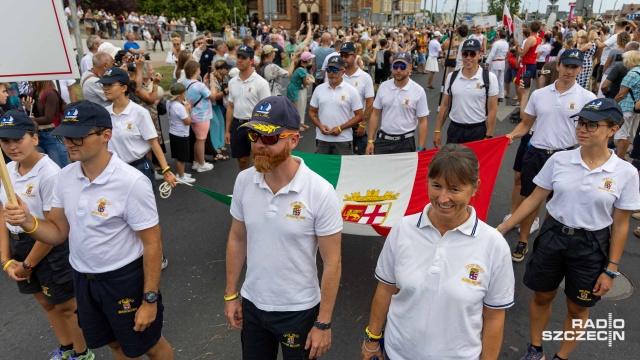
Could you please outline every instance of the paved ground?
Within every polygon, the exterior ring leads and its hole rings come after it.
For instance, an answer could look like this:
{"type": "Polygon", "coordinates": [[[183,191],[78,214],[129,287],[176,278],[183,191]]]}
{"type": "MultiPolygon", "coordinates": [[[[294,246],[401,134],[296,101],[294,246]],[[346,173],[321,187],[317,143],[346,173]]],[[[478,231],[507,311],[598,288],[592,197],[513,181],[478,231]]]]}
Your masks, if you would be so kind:
{"type": "MultiPolygon", "coordinates": [[[[225,283],[225,250],[230,221],[229,208],[186,186],[178,186],[169,199],[158,199],[165,251],[170,261],[169,267],[163,272],[162,285],[166,308],[164,333],[174,347],[177,359],[241,359],[239,332],[229,328],[223,315],[223,294],[225,283]]],[[[362,237],[345,235],[342,241],[343,275],[333,320],[333,343],[331,351],[323,358],[335,360],[358,359],[363,329],[367,325],[371,301],[376,285],[373,273],[384,239],[379,237],[362,237]]],[[[19,357],[44,360],[47,352],[57,345],[42,311],[33,299],[19,294],[14,284],[4,278],[0,278],[0,307],[4,309],[0,321],[0,359],[19,357]]],[[[591,319],[604,319],[611,312],[614,318],[625,320],[625,340],[615,342],[608,348],[606,342],[583,342],[571,358],[598,359],[637,359],[640,349],[639,296],[618,301],[602,301],[591,313],[591,319]]],[[[528,306],[531,293],[521,282],[525,264],[514,264],[516,276],[516,304],[507,313],[501,359],[518,359],[525,347],[528,339],[528,306]]],[[[508,211],[513,175],[511,168],[516,147],[512,145],[507,151],[493,195],[488,222],[496,226],[508,211]]],[[[235,161],[216,163],[214,171],[200,174],[195,173],[196,185],[225,193],[231,193],[237,170],[235,161]]],[[[640,280],[640,240],[630,234],[620,269],[635,283],[640,280]]],[[[432,148],[432,132],[435,121],[439,93],[435,90],[427,93],[430,107],[428,148],[432,148]]],[[[548,330],[560,330],[564,315],[564,299],[561,295],[556,302],[548,330]]],[[[311,129],[305,132],[298,151],[314,151],[314,133],[311,129]]],[[[497,124],[496,134],[505,134],[515,126],[507,120],[497,124]]],[[[545,342],[547,353],[550,359],[559,347],[559,342],[545,342]]],[[[507,117],[512,108],[500,105],[499,118],[507,117]]],[[[512,246],[517,240],[517,233],[513,231],[507,235],[507,240],[512,246]]],[[[98,349],[98,358],[111,358],[107,349],[98,349]]],[[[413,76],[423,87],[426,83],[426,75],[413,76]]],[[[633,228],[639,221],[631,220],[633,228]]]]}

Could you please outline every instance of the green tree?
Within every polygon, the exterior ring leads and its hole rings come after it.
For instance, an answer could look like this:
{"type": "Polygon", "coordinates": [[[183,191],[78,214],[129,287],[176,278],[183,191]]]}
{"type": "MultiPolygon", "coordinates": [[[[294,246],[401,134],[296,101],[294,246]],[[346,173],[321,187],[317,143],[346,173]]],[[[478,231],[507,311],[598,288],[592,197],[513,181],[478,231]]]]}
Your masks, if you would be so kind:
{"type": "Polygon", "coordinates": [[[496,15],[498,22],[502,20],[504,9],[504,4],[507,3],[511,15],[517,15],[520,17],[519,13],[519,9],[521,4],[521,0],[488,0],[488,8],[487,15],[496,15]]]}
{"type": "Polygon", "coordinates": [[[233,21],[233,7],[236,6],[236,13],[239,22],[245,18],[245,8],[241,0],[225,0],[221,1],[199,0],[138,0],[140,12],[145,13],[157,14],[164,13],[167,18],[177,17],[185,17],[190,21],[190,17],[195,17],[199,29],[209,29],[215,32],[220,30],[222,25],[233,21]]]}

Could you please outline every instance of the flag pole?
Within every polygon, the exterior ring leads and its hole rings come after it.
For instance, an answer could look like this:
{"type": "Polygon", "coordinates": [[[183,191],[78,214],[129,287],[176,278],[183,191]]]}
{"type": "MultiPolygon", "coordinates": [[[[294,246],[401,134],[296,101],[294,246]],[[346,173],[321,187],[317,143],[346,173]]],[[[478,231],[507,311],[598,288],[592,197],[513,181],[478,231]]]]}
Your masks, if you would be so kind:
{"type": "MultiPolygon", "coordinates": [[[[448,47],[445,57],[445,64],[448,56],[449,56],[452,44],[452,40],[455,32],[455,26],[457,15],[459,3],[459,0],[456,0],[456,2],[453,19],[452,20],[452,24],[454,27],[454,29],[450,35],[448,47]]],[[[445,86],[446,76],[443,76],[440,95],[438,103],[438,113],[439,113],[444,91],[445,86]]],[[[445,73],[446,71],[446,66],[445,68],[445,73]]]]}

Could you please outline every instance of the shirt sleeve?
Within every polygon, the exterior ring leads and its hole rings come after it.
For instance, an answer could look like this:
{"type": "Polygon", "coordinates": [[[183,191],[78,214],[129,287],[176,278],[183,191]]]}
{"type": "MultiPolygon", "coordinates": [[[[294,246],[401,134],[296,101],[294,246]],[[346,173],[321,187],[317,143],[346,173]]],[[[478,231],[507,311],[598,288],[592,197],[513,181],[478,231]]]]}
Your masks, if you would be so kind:
{"type": "Polygon", "coordinates": [[[453,72],[449,72],[445,81],[444,93],[447,94],[449,94],[449,86],[452,74],[453,74],[453,72]]]}
{"type": "Polygon", "coordinates": [[[140,112],[142,116],[139,120],[138,128],[144,140],[149,140],[153,138],[157,138],[158,134],[151,118],[149,111],[143,108],[142,108],[140,112]]]}
{"type": "Polygon", "coordinates": [[[533,116],[537,116],[536,107],[536,100],[538,96],[537,95],[538,91],[533,91],[530,96],[530,98],[525,109],[525,113],[530,115],[533,116]]]}
{"type": "Polygon", "coordinates": [[[363,105],[360,96],[359,92],[354,88],[353,89],[351,97],[351,107],[353,111],[359,110],[363,109],[363,105]]]}
{"type": "Polygon", "coordinates": [[[619,168],[622,165],[629,170],[628,176],[624,176],[627,180],[623,185],[623,186],[620,190],[620,196],[614,203],[614,207],[623,210],[635,210],[640,208],[640,193],[638,190],[640,185],[639,180],[638,172],[633,167],[628,164],[622,163],[624,161],[620,161],[619,168]]]}
{"type": "Polygon", "coordinates": [[[637,81],[637,73],[633,71],[629,71],[625,76],[621,82],[621,86],[625,86],[631,89],[633,86],[637,81]]]}
{"type": "MultiPolygon", "coordinates": [[[[556,153],[551,156],[540,171],[535,177],[533,181],[536,185],[544,189],[549,190],[553,190],[553,177],[554,173],[555,163],[558,159],[558,156],[562,153],[556,153]]],[[[580,151],[578,150],[572,150],[575,151],[580,151]]]]}
{"type": "Polygon", "coordinates": [[[512,262],[509,247],[503,237],[494,229],[486,229],[490,231],[497,233],[490,236],[499,237],[492,252],[493,257],[491,261],[490,277],[487,291],[483,300],[484,306],[493,309],[503,309],[508,308],[514,305],[514,300],[515,282],[512,262]]]}
{"type": "Polygon", "coordinates": [[[379,256],[375,272],[375,278],[384,284],[395,286],[396,284],[395,264],[396,256],[395,252],[401,225],[403,224],[403,220],[401,220],[393,227],[387,237],[382,250],[379,256]]]}
{"type": "Polygon", "coordinates": [[[188,116],[185,106],[176,102],[172,102],[172,106],[171,109],[180,120],[185,120],[188,116]]]}
{"type": "Polygon", "coordinates": [[[238,176],[235,182],[233,192],[231,204],[230,209],[230,213],[232,217],[239,221],[244,222],[244,217],[242,205],[243,184],[244,182],[243,180],[246,174],[244,175],[242,171],[238,176]]]}
{"type": "MultiPolygon", "coordinates": [[[[62,186],[58,186],[59,181],[62,172],[59,172],[55,177],[54,185],[52,191],[51,209],[52,208],[64,208],[63,200],[61,190],[61,189],[65,188],[62,186]]],[[[60,181],[62,181],[62,183],[64,183],[64,179],[60,181]]]]}
{"type": "MultiPolygon", "coordinates": [[[[494,96],[498,95],[499,91],[498,79],[494,73],[489,72],[489,79],[490,84],[488,96],[494,96]]],[[[489,70],[485,70],[483,71],[487,71],[489,70]]]]}
{"type": "Polygon", "coordinates": [[[429,111],[427,99],[426,94],[423,87],[418,87],[420,92],[420,96],[416,105],[416,116],[419,117],[429,116],[429,111]]]}
{"type": "Polygon", "coordinates": [[[52,206],[54,189],[56,183],[57,173],[59,172],[53,172],[42,177],[40,184],[40,195],[42,199],[42,211],[50,211],[52,206]]]}
{"type": "Polygon", "coordinates": [[[211,94],[211,92],[209,88],[205,85],[202,83],[198,82],[195,86],[198,86],[199,92],[199,94],[203,97],[202,101],[206,100],[211,94]]]}
{"type": "MultiPolygon", "coordinates": [[[[365,76],[365,93],[364,95],[365,99],[374,97],[375,95],[374,89],[373,82],[370,76],[366,75],[365,76]]],[[[365,104],[362,105],[365,106],[365,104]]]]}
{"type": "MultiPolygon", "coordinates": [[[[375,96],[374,102],[373,105],[374,108],[380,110],[383,108],[383,102],[382,97],[383,92],[382,91],[378,91],[375,96]]],[[[379,88],[382,87],[382,83],[379,88]]]]}
{"type": "Polygon", "coordinates": [[[315,230],[317,236],[326,236],[335,234],[343,230],[343,221],[341,213],[340,204],[338,196],[334,189],[328,184],[320,200],[317,209],[314,209],[315,220],[314,224],[315,230]]]}
{"type": "Polygon", "coordinates": [[[319,108],[318,101],[318,92],[316,88],[316,91],[313,91],[311,100],[310,101],[310,106],[314,107],[315,108],[319,108]]]}
{"type": "Polygon", "coordinates": [[[152,227],[158,224],[159,222],[155,198],[150,181],[146,176],[140,175],[134,182],[126,201],[123,218],[134,231],[141,231],[152,227]]]}

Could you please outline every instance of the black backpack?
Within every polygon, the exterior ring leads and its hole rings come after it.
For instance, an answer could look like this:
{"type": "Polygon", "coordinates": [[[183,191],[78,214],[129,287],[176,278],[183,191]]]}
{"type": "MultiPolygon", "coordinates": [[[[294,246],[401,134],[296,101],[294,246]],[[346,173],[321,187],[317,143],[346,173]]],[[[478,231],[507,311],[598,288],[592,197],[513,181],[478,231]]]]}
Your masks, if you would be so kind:
{"type": "MultiPolygon", "coordinates": [[[[481,67],[482,71],[482,77],[484,85],[485,93],[485,112],[488,117],[488,102],[490,82],[489,77],[489,71],[481,67]]],[[[449,102],[449,112],[451,111],[452,105],[452,94],[451,89],[454,82],[460,71],[461,70],[455,70],[452,74],[450,79],[448,88],[449,102]]]]}

